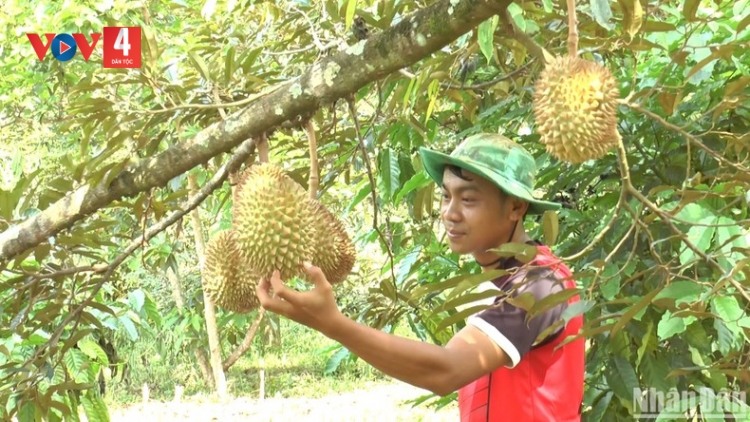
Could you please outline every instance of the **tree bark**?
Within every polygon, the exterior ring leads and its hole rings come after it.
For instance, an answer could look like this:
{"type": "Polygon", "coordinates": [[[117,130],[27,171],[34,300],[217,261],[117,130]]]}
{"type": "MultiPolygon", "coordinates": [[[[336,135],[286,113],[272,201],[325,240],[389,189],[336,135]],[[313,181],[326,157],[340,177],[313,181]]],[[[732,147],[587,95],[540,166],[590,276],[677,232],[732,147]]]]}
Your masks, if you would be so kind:
{"type": "MultiPolygon", "coordinates": [[[[222,360],[220,342],[216,320],[215,307],[210,297],[206,294],[204,289],[204,313],[209,343],[211,367],[213,371],[214,385],[221,401],[226,398],[227,388],[225,374],[222,365],[222,360]]],[[[205,258],[205,244],[202,231],[202,226],[197,208],[191,212],[191,218],[194,231],[196,252],[199,260],[199,266],[202,275],[205,258]]],[[[192,197],[198,190],[196,179],[194,174],[189,174],[188,179],[189,188],[192,197]]]]}
{"type": "Polygon", "coordinates": [[[350,95],[366,85],[414,63],[439,50],[492,16],[505,10],[512,0],[442,0],[408,15],[393,26],[329,57],[320,58],[299,77],[273,87],[267,94],[245,108],[206,128],[189,140],[174,146],[153,157],[143,159],[96,184],[85,185],[73,191],[41,213],[0,234],[0,261],[8,260],[32,248],[113,201],[156,187],[164,186],[173,178],[220,154],[228,152],[249,137],[256,137],[299,115],[305,115],[321,106],[350,95]]]}

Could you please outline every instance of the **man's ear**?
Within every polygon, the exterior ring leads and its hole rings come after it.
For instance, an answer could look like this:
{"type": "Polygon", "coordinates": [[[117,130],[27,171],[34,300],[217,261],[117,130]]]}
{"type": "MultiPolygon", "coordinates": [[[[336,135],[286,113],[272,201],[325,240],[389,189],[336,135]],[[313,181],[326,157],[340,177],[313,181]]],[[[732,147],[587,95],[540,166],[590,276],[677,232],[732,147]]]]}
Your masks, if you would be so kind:
{"type": "Polygon", "coordinates": [[[529,207],[529,203],[519,198],[512,198],[512,207],[511,211],[514,218],[518,220],[522,220],[527,212],[529,207]]]}

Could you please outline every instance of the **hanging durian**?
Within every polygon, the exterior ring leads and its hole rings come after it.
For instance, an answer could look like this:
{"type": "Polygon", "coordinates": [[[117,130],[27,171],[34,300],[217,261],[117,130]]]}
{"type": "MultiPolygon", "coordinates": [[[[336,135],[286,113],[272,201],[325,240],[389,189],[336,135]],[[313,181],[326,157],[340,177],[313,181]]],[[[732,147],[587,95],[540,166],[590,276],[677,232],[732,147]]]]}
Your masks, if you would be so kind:
{"type": "Polygon", "coordinates": [[[616,80],[608,69],[593,62],[576,57],[565,56],[555,58],[547,64],[535,87],[534,100],[534,114],[541,140],[549,153],[561,160],[578,164],[587,160],[600,158],[619,143],[616,110],[619,93],[616,80]]]}
{"type": "Polygon", "coordinates": [[[202,281],[204,290],[216,305],[232,312],[245,313],[255,310],[260,306],[255,290],[259,277],[254,272],[243,257],[236,238],[236,233],[231,230],[224,230],[217,233],[209,240],[206,250],[202,281]]]}
{"type": "Polygon", "coordinates": [[[283,280],[304,275],[303,262],[312,260],[315,255],[315,213],[309,202],[308,196],[304,189],[275,165],[267,163],[260,163],[250,168],[247,173],[233,209],[235,228],[239,245],[247,261],[261,277],[270,278],[274,270],[279,270],[283,280]]]}
{"type": "Polygon", "coordinates": [[[329,282],[334,285],[341,282],[350,274],[356,259],[356,250],[341,221],[331,214],[329,210],[317,200],[310,199],[317,216],[316,221],[316,253],[312,263],[320,267],[329,282]]]}
{"type": "Polygon", "coordinates": [[[617,82],[609,69],[594,62],[578,57],[578,39],[575,0],[567,0],[569,26],[568,43],[568,56],[550,58],[535,85],[533,107],[537,131],[541,136],[541,141],[551,155],[563,161],[578,164],[588,160],[601,158],[621,141],[617,126],[617,102],[620,95],[617,82]]]}

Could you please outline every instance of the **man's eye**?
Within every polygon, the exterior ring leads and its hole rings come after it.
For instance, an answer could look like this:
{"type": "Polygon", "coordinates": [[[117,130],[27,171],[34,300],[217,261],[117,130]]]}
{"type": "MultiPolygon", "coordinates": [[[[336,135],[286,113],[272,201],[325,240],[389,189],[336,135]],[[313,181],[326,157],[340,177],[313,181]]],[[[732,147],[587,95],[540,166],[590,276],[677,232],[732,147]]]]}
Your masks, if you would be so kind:
{"type": "Polygon", "coordinates": [[[467,203],[472,203],[476,200],[473,198],[463,198],[463,201],[467,203]]]}

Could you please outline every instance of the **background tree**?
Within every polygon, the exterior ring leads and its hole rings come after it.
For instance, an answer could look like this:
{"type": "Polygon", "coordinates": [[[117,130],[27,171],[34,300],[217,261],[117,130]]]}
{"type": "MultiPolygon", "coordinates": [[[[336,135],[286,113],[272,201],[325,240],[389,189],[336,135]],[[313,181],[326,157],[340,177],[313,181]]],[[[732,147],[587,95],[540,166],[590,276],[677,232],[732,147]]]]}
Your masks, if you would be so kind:
{"type": "MultiPolygon", "coordinates": [[[[750,385],[750,289],[748,279],[748,86],[750,75],[748,1],[587,1],[576,4],[579,56],[602,63],[615,73],[622,96],[618,118],[623,144],[601,159],[573,166],[556,160],[541,147],[532,114],[533,85],[549,55],[566,54],[569,7],[562,1],[299,1],[184,1],[43,3],[8,1],[0,15],[0,140],[0,270],[0,416],[60,420],[81,404],[90,420],[108,419],[97,383],[137,356],[115,357],[107,345],[151,335],[162,352],[192,354],[207,344],[195,225],[182,223],[185,214],[200,208],[205,237],[231,224],[231,190],[226,178],[255,154],[255,137],[267,135],[271,161],[281,163],[306,189],[311,160],[302,123],[311,120],[317,131],[321,199],[346,221],[358,244],[378,254],[363,254],[350,283],[367,291],[341,297],[353,317],[386,331],[403,321],[423,340],[443,344],[475,308],[465,306],[482,296],[471,289],[483,280],[474,263],[447,252],[440,236],[436,188],[424,174],[416,150],[423,144],[449,152],[464,136],[482,131],[500,132],[519,141],[534,154],[540,167],[539,196],[563,202],[564,210],[526,223],[532,235],[545,240],[574,270],[584,299],[565,316],[585,313],[588,344],[585,413],[587,420],[629,420],[640,408],[633,389],[708,388],[747,391],[750,385]],[[100,32],[107,25],[134,25],[143,28],[142,69],[102,69],[100,46],[87,63],[78,56],[67,63],[37,59],[24,33],[100,32]],[[179,274],[186,306],[177,307],[166,274],[179,274]],[[180,333],[175,343],[164,343],[167,333],[180,333]],[[195,179],[197,192],[190,193],[188,179],[195,179]]],[[[237,345],[258,316],[216,312],[222,343],[237,345]]],[[[564,297],[544,303],[520,303],[534,314],[564,297]]],[[[268,316],[263,331],[272,333],[278,321],[268,316]]],[[[348,356],[342,348],[331,362],[340,362],[348,356]]]]}

